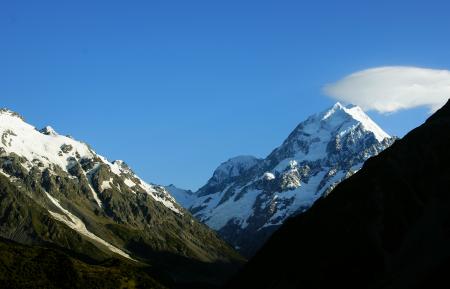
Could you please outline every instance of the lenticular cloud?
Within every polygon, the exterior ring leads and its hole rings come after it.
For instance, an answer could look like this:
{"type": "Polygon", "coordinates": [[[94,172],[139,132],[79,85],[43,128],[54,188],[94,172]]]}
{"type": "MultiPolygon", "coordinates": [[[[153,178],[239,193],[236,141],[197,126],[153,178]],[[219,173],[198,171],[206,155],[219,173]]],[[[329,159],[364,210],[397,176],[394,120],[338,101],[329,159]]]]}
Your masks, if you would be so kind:
{"type": "Polygon", "coordinates": [[[443,106],[450,97],[450,71],[444,70],[429,69],[414,67],[392,66],[387,66],[368,69],[353,73],[334,83],[329,84],[324,87],[324,93],[333,98],[343,102],[355,104],[366,110],[375,110],[382,113],[388,113],[400,110],[423,106],[428,107],[432,112],[443,106]]]}

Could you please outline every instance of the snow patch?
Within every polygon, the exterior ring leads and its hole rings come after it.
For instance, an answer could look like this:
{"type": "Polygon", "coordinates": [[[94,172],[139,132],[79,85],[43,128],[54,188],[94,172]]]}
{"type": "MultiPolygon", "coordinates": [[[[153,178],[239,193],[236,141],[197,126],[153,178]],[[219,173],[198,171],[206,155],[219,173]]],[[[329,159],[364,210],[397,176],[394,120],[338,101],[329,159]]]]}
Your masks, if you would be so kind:
{"type": "Polygon", "coordinates": [[[266,180],[271,181],[269,180],[274,180],[276,178],[274,174],[270,172],[266,172],[265,174],[264,172],[263,178],[266,180]]]}
{"type": "Polygon", "coordinates": [[[214,172],[213,177],[217,182],[222,181],[229,178],[235,177],[239,175],[243,172],[257,165],[260,159],[252,156],[239,156],[230,159],[219,166],[214,172]]]}
{"type": "Polygon", "coordinates": [[[128,187],[133,188],[136,184],[131,180],[127,178],[124,180],[124,182],[128,187]]]}
{"type": "Polygon", "coordinates": [[[107,190],[105,189],[110,189],[112,188],[112,184],[113,180],[111,177],[109,180],[106,180],[102,182],[100,186],[102,191],[107,190]]]}
{"type": "Polygon", "coordinates": [[[229,220],[233,219],[241,224],[241,228],[244,228],[249,224],[245,222],[251,215],[253,213],[252,209],[257,197],[262,191],[260,190],[252,190],[245,193],[239,200],[235,200],[234,198],[230,198],[230,200],[214,208],[214,211],[210,210],[210,218],[205,221],[207,225],[215,230],[219,230],[227,224],[229,220]]]}
{"type": "Polygon", "coordinates": [[[85,236],[107,247],[111,251],[122,256],[131,260],[134,260],[126,253],[118,248],[114,246],[92,233],[92,232],[88,231],[84,223],[77,217],[61,206],[58,200],[54,198],[46,192],[45,193],[48,198],[59,210],[63,212],[62,214],[48,210],[53,217],[55,219],[65,224],[72,229],[85,236]]]}
{"type": "Polygon", "coordinates": [[[34,127],[24,122],[21,118],[15,117],[11,114],[2,112],[0,115],[0,134],[4,140],[3,147],[7,153],[15,153],[26,158],[28,162],[36,160],[42,163],[46,168],[53,164],[57,165],[67,172],[70,157],[82,157],[91,158],[95,155],[86,144],[79,142],[67,137],[56,134],[54,130],[47,127],[48,134],[43,134],[34,127]],[[69,146],[73,148],[66,153],[62,152],[61,148],[65,146],[69,146]]]}
{"type": "Polygon", "coordinates": [[[173,185],[169,185],[164,188],[169,192],[171,196],[173,196],[178,203],[185,208],[190,208],[196,199],[196,197],[192,191],[188,190],[181,189],[173,185]]]}
{"type": "MultiPolygon", "coordinates": [[[[111,163],[104,157],[96,153],[86,144],[75,140],[70,137],[60,135],[52,128],[48,126],[39,131],[34,127],[28,124],[20,117],[15,113],[8,110],[0,110],[0,146],[4,149],[6,154],[14,153],[27,159],[26,167],[31,167],[40,162],[43,166],[39,169],[51,168],[54,166],[58,166],[66,172],[74,165],[74,159],[100,159],[87,174],[88,180],[90,180],[90,175],[100,167],[100,163],[107,165],[114,174],[121,177],[125,177],[130,175],[139,179],[143,184],[144,190],[150,194],[155,200],[161,203],[176,213],[181,214],[175,205],[176,201],[166,192],[162,195],[156,193],[152,186],[145,183],[130,170],[123,161],[115,161],[111,163]]],[[[102,191],[112,187],[112,180],[103,182],[100,186],[102,191]]],[[[101,202],[94,190],[91,188],[94,198],[98,205],[101,206],[101,202]]],[[[127,178],[125,181],[128,186],[134,187],[136,184],[127,178]]]]}
{"type": "Polygon", "coordinates": [[[371,131],[379,142],[383,141],[385,138],[389,138],[390,136],[383,130],[373,121],[367,115],[359,106],[348,106],[348,107],[344,109],[347,113],[351,115],[354,119],[360,122],[366,130],[371,131]]]}
{"type": "Polygon", "coordinates": [[[92,194],[94,199],[100,208],[104,207],[103,206],[102,202],[98,196],[96,192],[91,185],[92,181],[90,174],[87,174],[83,172],[87,180],[88,186],[92,194]]]}
{"type": "Polygon", "coordinates": [[[153,186],[141,180],[141,182],[140,187],[155,200],[161,203],[174,212],[180,215],[184,215],[183,214],[178,208],[176,208],[174,204],[176,203],[175,199],[167,192],[165,188],[161,187],[159,187],[163,189],[163,193],[159,193],[153,186]]]}

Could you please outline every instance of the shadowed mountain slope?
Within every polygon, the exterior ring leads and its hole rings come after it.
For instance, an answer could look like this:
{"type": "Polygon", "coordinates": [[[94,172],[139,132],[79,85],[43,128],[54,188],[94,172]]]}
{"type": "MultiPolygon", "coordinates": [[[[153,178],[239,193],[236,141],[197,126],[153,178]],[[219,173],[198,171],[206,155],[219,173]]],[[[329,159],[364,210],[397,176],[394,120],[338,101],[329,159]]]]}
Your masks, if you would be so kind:
{"type": "Polygon", "coordinates": [[[447,277],[450,270],[450,103],[448,103],[424,123],[377,156],[368,160],[360,171],[337,186],[332,193],[316,202],[311,209],[287,221],[270,239],[235,279],[230,282],[229,288],[356,288],[360,289],[369,288],[449,288],[450,281],[447,277]]]}
{"type": "Polygon", "coordinates": [[[392,144],[395,138],[388,135],[357,106],[351,105],[345,106],[337,103],[328,109],[310,116],[296,127],[281,145],[275,149],[263,160],[250,156],[239,156],[222,163],[214,172],[207,184],[194,193],[186,191],[183,195],[183,191],[173,187],[168,187],[180,204],[187,208],[200,220],[215,230],[238,251],[248,257],[252,256],[264,243],[272,233],[280,227],[286,219],[309,209],[318,198],[329,193],[338,183],[360,169],[365,160],[377,154],[392,144]]]}

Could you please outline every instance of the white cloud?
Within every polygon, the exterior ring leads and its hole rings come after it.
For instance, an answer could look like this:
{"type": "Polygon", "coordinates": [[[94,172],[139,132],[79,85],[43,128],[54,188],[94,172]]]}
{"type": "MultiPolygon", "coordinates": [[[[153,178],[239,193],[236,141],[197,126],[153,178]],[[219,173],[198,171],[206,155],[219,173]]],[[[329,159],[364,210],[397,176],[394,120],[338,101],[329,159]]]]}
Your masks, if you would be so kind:
{"type": "Polygon", "coordinates": [[[450,71],[444,70],[429,69],[414,67],[392,66],[387,66],[368,69],[353,73],[334,83],[329,84],[324,87],[324,93],[329,96],[345,103],[351,103],[359,106],[364,110],[375,110],[382,113],[387,113],[422,106],[428,107],[432,111],[439,109],[450,97],[450,71]]]}

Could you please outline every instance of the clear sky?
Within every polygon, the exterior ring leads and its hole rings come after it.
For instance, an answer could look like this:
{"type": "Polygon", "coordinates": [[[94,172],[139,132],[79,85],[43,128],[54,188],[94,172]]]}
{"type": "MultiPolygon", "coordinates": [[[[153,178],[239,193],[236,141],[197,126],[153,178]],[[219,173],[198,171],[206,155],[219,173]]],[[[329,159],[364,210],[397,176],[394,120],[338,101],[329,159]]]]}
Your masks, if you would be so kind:
{"type": "MultiPolygon", "coordinates": [[[[235,155],[250,154],[263,157],[280,144],[293,128],[308,115],[325,109],[333,104],[333,100],[323,95],[323,86],[358,70],[387,65],[403,65],[444,69],[450,69],[450,5],[448,1],[355,1],[211,0],[88,1],[42,0],[38,1],[4,0],[0,2],[0,105],[21,113],[29,122],[38,127],[49,124],[62,134],[69,134],[92,145],[95,150],[109,159],[123,159],[141,176],[148,181],[160,184],[173,183],[181,187],[195,189],[205,183],[217,165],[235,155]]],[[[417,108],[387,115],[370,112],[375,121],[389,133],[400,136],[426,119],[429,109],[417,108]]]]}

